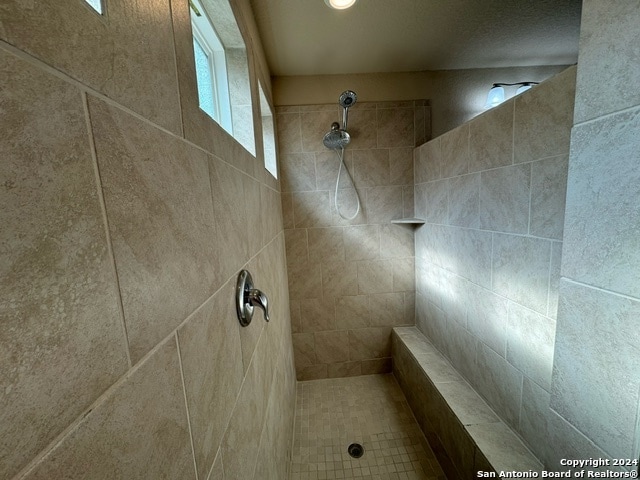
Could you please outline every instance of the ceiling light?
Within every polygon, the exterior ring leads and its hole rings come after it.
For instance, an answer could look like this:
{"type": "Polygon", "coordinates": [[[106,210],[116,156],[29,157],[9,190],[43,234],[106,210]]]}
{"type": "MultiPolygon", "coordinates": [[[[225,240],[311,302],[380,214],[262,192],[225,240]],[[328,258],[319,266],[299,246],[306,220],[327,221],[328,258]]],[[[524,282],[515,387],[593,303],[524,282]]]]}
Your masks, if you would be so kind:
{"type": "Polygon", "coordinates": [[[540,82],[519,82],[515,83],[494,83],[488,94],[487,99],[485,106],[486,109],[492,108],[505,101],[505,95],[504,86],[519,86],[516,92],[516,95],[521,93],[529,89],[534,85],[536,85],[540,82]]]}
{"type": "Polygon", "coordinates": [[[326,4],[327,5],[332,8],[340,10],[349,8],[355,4],[357,0],[324,0],[326,4]]]}

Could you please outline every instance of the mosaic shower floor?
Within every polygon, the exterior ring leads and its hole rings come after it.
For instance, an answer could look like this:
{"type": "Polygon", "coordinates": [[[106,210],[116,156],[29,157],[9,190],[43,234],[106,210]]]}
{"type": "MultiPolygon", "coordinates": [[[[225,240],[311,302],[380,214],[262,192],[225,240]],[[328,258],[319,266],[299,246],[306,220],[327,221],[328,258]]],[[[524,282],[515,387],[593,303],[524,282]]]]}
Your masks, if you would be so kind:
{"type": "Polygon", "coordinates": [[[290,480],[359,479],[386,480],[445,480],[446,478],[419,428],[403,394],[392,374],[298,382],[297,390],[296,418],[290,480]],[[364,454],[360,459],[352,458],[347,452],[348,446],[356,441],[364,446],[364,454]]]}

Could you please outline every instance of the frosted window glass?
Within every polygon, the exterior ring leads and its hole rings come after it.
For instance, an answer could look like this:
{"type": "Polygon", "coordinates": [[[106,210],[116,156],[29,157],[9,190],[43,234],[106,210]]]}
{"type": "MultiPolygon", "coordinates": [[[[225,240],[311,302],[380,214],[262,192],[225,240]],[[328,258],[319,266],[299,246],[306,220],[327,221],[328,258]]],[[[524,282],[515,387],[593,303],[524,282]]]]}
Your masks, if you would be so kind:
{"type": "Polygon", "coordinates": [[[196,73],[198,88],[199,104],[201,109],[205,111],[210,117],[215,118],[215,108],[213,92],[213,82],[210,65],[209,57],[198,41],[194,37],[194,48],[196,68],[196,73]]]}
{"type": "Polygon", "coordinates": [[[100,14],[104,13],[103,12],[102,4],[102,0],[85,0],[94,10],[100,14]]]}

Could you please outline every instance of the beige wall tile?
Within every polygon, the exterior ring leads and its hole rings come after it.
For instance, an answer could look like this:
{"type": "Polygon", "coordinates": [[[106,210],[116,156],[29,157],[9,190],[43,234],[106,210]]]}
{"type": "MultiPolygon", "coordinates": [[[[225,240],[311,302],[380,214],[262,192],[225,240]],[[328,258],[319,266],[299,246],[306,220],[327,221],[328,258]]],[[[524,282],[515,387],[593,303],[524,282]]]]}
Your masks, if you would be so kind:
{"type": "Polygon", "coordinates": [[[575,97],[575,83],[576,67],[574,66],[529,90],[522,95],[515,96],[514,143],[514,163],[526,162],[568,153],[569,148],[575,97]]]}
{"type": "Polygon", "coordinates": [[[353,184],[349,175],[354,176],[355,172],[353,162],[354,151],[350,150],[345,150],[343,159],[344,163],[340,171],[340,158],[335,151],[326,150],[325,152],[315,152],[316,184],[318,190],[325,190],[334,192],[339,172],[340,174],[340,181],[339,188],[353,188],[353,184]]]}
{"type": "Polygon", "coordinates": [[[243,198],[246,204],[246,215],[245,219],[248,231],[247,235],[250,257],[255,255],[263,246],[263,228],[262,219],[264,210],[264,206],[261,200],[261,185],[259,182],[247,175],[243,175],[243,188],[244,194],[243,198]]]}
{"type": "Polygon", "coordinates": [[[510,303],[509,307],[508,332],[507,341],[506,358],[510,363],[543,388],[549,390],[551,386],[551,380],[556,323],[555,321],[514,303],[510,303]]]}
{"type": "Polygon", "coordinates": [[[535,238],[496,234],[494,237],[492,271],[493,271],[492,282],[493,291],[540,313],[545,314],[547,310],[549,283],[549,273],[551,250],[551,243],[545,240],[535,238]]]}
{"type": "Polygon", "coordinates": [[[481,173],[480,197],[480,228],[495,231],[528,234],[531,175],[531,164],[522,164],[492,170],[481,173]]]}
{"type": "Polygon", "coordinates": [[[345,257],[347,261],[351,261],[377,259],[380,255],[380,237],[380,229],[386,227],[377,225],[364,225],[360,226],[352,226],[343,228],[343,238],[345,250],[345,257]]]}
{"type": "Polygon", "coordinates": [[[281,195],[281,204],[283,220],[283,228],[288,229],[294,229],[293,201],[293,197],[291,193],[287,193],[283,192],[281,195]]]}
{"type": "Polygon", "coordinates": [[[301,264],[305,264],[309,261],[307,235],[307,229],[289,229],[284,230],[285,238],[287,262],[288,265],[301,264]]]}
{"type": "Polygon", "coordinates": [[[464,175],[451,178],[448,181],[448,224],[470,228],[479,228],[480,224],[480,174],[474,173],[475,174],[464,175]]]}
{"type": "Polygon", "coordinates": [[[303,263],[298,263],[290,265],[288,271],[289,294],[293,300],[316,298],[320,298],[322,294],[322,270],[320,265],[303,263]]]}
{"type": "Polygon", "coordinates": [[[316,359],[314,337],[313,333],[300,333],[292,335],[296,367],[296,368],[299,373],[301,368],[316,364],[316,359]]]}
{"type": "Polygon", "coordinates": [[[222,459],[221,450],[219,449],[216,455],[213,467],[209,473],[207,480],[224,480],[224,469],[222,463],[222,459]]]}
{"type": "Polygon", "coordinates": [[[509,301],[505,298],[474,284],[469,284],[469,289],[466,299],[468,302],[468,330],[481,341],[492,349],[502,357],[506,359],[506,352],[508,333],[507,327],[508,323],[509,307],[509,301]]]}
{"type": "Polygon", "coordinates": [[[186,395],[190,418],[198,475],[204,478],[212,466],[242,383],[244,375],[238,322],[234,300],[235,290],[235,278],[228,282],[178,331],[178,335],[186,395]]]}
{"type": "Polygon", "coordinates": [[[336,315],[333,297],[329,299],[303,299],[299,302],[301,315],[301,326],[303,332],[316,332],[336,329],[336,315]]]}
{"type": "Polygon", "coordinates": [[[442,154],[441,149],[441,138],[439,137],[422,145],[415,150],[414,159],[414,173],[415,183],[418,184],[442,178],[441,177],[442,154]]]}
{"type": "Polygon", "coordinates": [[[370,326],[375,327],[404,325],[409,323],[404,317],[405,310],[404,307],[404,293],[386,293],[380,294],[369,295],[370,321],[370,326]]]}
{"type": "Polygon", "coordinates": [[[359,103],[349,109],[349,114],[347,129],[351,136],[350,149],[372,149],[377,147],[377,129],[376,108],[368,108],[367,104],[359,103]]]}
{"type": "Polygon", "coordinates": [[[159,125],[177,134],[182,131],[174,55],[173,33],[169,3],[162,0],[151,0],[144,3],[132,3],[125,0],[112,0],[108,6],[108,22],[80,2],[66,3],[47,3],[28,5],[18,1],[10,1],[4,5],[0,37],[8,43],[29,53],[159,125]]]}
{"type": "Polygon", "coordinates": [[[522,399],[522,389],[523,375],[492,350],[480,343],[477,354],[478,368],[473,379],[479,392],[493,407],[497,414],[512,428],[516,428],[519,423],[520,407],[522,399]]]}
{"type": "Polygon", "coordinates": [[[328,378],[328,364],[318,364],[316,365],[312,365],[301,368],[296,369],[297,373],[297,377],[298,381],[302,381],[313,380],[319,379],[328,378]]]}
{"type": "Polygon", "coordinates": [[[343,228],[307,228],[308,236],[309,261],[314,263],[325,264],[332,262],[344,262],[345,258],[345,251],[343,239],[343,228]]]}
{"type": "Polygon", "coordinates": [[[301,113],[301,130],[302,148],[304,152],[323,152],[327,149],[323,144],[323,138],[331,129],[332,122],[341,121],[341,111],[340,106],[336,105],[324,111],[304,112],[301,113]]]}
{"type": "Polygon", "coordinates": [[[403,186],[403,218],[410,218],[415,217],[414,194],[414,186],[403,186]]]}
{"type": "Polygon", "coordinates": [[[470,154],[469,137],[469,125],[468,123],[446,133],[441,136],[442,162],[442,177],[447,178],[465,174],[469,171],[469,158],[470,154]]]}
{"type": "Polygon", "coordinates": [[[364,360],[360,362],[361,366],[361,374],[364,375],[383,374],[392,372],[392,360],[390,356],[386,358],[372,359],[368,360],[364,360]]]}
{"type": "Polygon", "coordinates": [[[370,326],[370,319],[369,296],[365,295],[359,295],[355,296],[343,296],[335,298],[336,322],[337,329],[351,329],[362,328],[370,326]]]}
{"type": "Polygon", "coordinates": [[[315,155],[312,153],[289,153],[280,155],[281,174],[280,174],[282,189],[283,192],[312,191],[316,190],[316,178],[315,155]]]}
{"type": "Polygon", "coordinates": [[[330,195],[328,191],[319,191],[315,192],[296,192],[292,194],[295,228],[322,227],[331,225],[330,195]]]}
{"type": "Polygon", "coordinates": [[[529,230],[531,235],[562,240],[563,234],[564,216],[567,186],[568,155],[561,156],[532,163],[530,225],[529,230]]]}
{"type": "Polygon", "coordinates": [[[513,123],[514,101],[510,100],[474,118],[469,124],[470,132],[470,146],[469,173],[480,171],[512,164],[513,156],[513,123]]]}
{"type": "Polygon", "coordinates": [[[391,352],[391,327],[378,327],[376,328],[367,328],[363,329],[349,330],[349,354],[351,360],[364,360],[376,358],[389,357],[391,352]]]}
{"type": "Polygon", "coordinates": [[[377,147],[415,147],[414,122],[414,112],[413,108],[377,108],[377,147]]]}
{"type": "Polygon", "coordinates": [[[188,147],[178,140],[95,98],[90,98],[89,108],[121,292],[132,358],[136,362],[154,345],[174,329],[221,284],[218,259],[211,241],[216,235],[209,180],[208,159],[200,150],[188,147]]]}
{"type": "Polygon", "coordinates": [[[388,225],[380,225],[380,258],[387,258],[413,257],[414,253],[414,230],[412,226],[399,224],[390,224],[388,225]]]}
{"type": "Polygon", "coordinates": [[[329,262],[322,265],[322,292],[323,298],[327,299],[339,297],[345,295],[356,295],[359,293],[358,284],[358,268],[356,262],[329,262]]]}
{"type": "Polygon", "coordinates": [[[268,355],[268,346],[263,335],[260,342],[257,346],[254,358],[247,372],[222,443],[222,460],[226,478],[252,478],[254,472],[259,450],[259,443],[265,420],[274,371],[268,355]]]}
{"type": "Polygon", "coordinates": [[[390,179],[390,185],[408,185],[413,186],[414,182],[413,167],[413,148],[405,147],[403,148],[395,148],[389,149],[390,179]]]}
{"type": "Polygon", "coordinates": [[[425,220],[430,223],[443,224],[449,224],[448,205],[448,180],[436,180],[426,184],[426,200],[428,207],[426,211],[426,215],[425,220]]]}
{"type": "Polygon", "coordinates": [[[549,406],[550,400],[550,394],[546,390],[542,388],[525,376],[523,384],[523,396],[520,417],[520,423],[517,430],[536,456],[545,464],[545,459],[549,457],[549,451],[557,447],[550,440],[548,422],[550,414],[549,406]]]}
{"type": "Polygon", "coordinates": [[[29,480],[59,478],[77,479],[118,477],[123,478],[195,478],[194,466],[175,338],[171,338],[158,349],[137,369],[105,397],[103,401],[87,414],[77,426],[46,456],[24,477],[29,480]]]}
{"type": "Polygon", "coordinates": [[[366,187],[390,185],[390,174],[389,149],[369,149],[367,150],[357,150],[353,151],[353,159],[354,165],[353,176],[357,187],[366,187]]]}
{"type": "Polygon", "coordinates": [[[638,166],[640,140],[637,133],[640,128],[640,107],[603,118],[574,128],[568,178],[564,239],[563,275],[584,283],[640,298],[640,250],[638,246],[640,215],[637,205],[640,194],[640,170],[638,166]]]}
{"type": "Polygon", "coordinates": [[[393,292],[393,278],[394,260],[373,260],[358,262],[357,272],[358,284],[358,293],[362,294],[383,293],[388,293],[393,292]]]}
{"type": "Polygon", "coordinates": [[[340,378],[358,376],[362,375],[361,362],[357,361],[355,362],[333,363],[327,365],[327,372],[328,378],[340,378]]]}
{"type": "Polygon", "coordinates": [[[551,402],[551,408],[614,458],[635,458],[634,443],[636,412],[639,399],[640,375],[636,367],[640,355],[637,322],[640,311],[640,301],[564,280],[560,284],[560,303],[558,316],[551,402]],[[585,390],[591,393],[585,396],[585,390]]]}
{"type": "Polygon", "coordinates": [[[240,199],[244,199],[244,179],[245,175],[235,168],[213,156],[209,156],[209,172],[213,202],[213,214],[217,226],[215,238],[220,260],[221,268],[220,279],[227,279],[243,265],[249,258],[249,226],[246,220],[246,204],[240,199]]]}
{"type": "Polygon", "coordinates": [[[301,131],[301,119],[299,113],[279,113],[276,115],[277,135],[277,140],[278,148],[281,154],[297,153],[302,152],[301,131]]]}
{"type": "Polygon", "coordinates": [[[318,363],[339,363],[349,361],[349,337],[346,331],[330,331],[328,332],[317,332],[314,334],[316,355],[318,363]]]}
{"type": "Polygon", "coordinates": [[[106,236],[80,91],[8,54],[0,52],[0,101],[3,111],[0,121],[4,141],[0,142],[0,175],[2,179],[0,219],[0,314],[3,332],[0,353],[0,433],[3,439],[0,449],[0,477],[10,478],[64,429],[128,368],[126,340],[119,308],[119,297],[106,236]]]}
{"type": "Polygon", "coordinates": [[[618,2],[611,6],[595,0],[586,0],[582,6],[582,15],[579,56],[580,64],[577,73],[577,90],[575,112],[575,123],[580,123],[593,118],[640,104],[640,92],[630,86],[639,75],[640,71],[636,46],[640,40],[637,25],[639,13],[632,2],[618,2]],[[594,91],[598,91],[601,95],[592,95],[594,91]]]}
{"type": "Polygon", "coordinates": [[[366,189],[366,201],[365,205],[368,223],[374,224],[387,223],[394,219],[402,218],[403,210],[402,187],[396,186],[380,186],[366,189]]]}

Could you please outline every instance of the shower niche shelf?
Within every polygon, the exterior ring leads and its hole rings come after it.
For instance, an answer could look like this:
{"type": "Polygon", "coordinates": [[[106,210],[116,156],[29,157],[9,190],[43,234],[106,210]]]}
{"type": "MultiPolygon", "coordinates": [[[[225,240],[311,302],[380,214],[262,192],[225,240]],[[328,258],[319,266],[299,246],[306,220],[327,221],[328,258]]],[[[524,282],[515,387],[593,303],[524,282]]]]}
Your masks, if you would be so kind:
{"type": "Polygon", "coordinates": [[[392,224],[402,224],[413,225],[417,226],[425,224],[426,221],[424,219],[412,217],[413,218],[403,218],[390,220],[392,224]]]}

